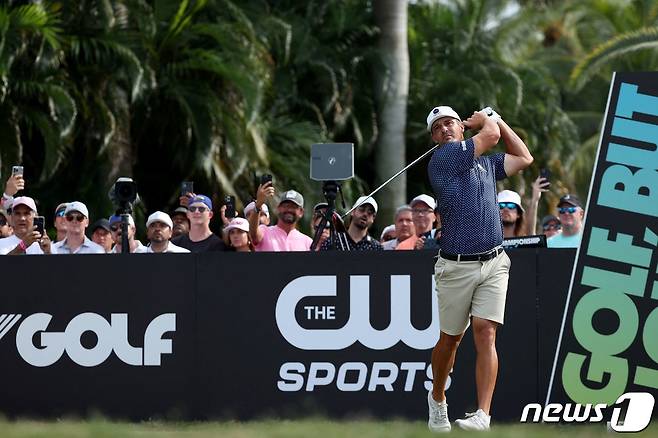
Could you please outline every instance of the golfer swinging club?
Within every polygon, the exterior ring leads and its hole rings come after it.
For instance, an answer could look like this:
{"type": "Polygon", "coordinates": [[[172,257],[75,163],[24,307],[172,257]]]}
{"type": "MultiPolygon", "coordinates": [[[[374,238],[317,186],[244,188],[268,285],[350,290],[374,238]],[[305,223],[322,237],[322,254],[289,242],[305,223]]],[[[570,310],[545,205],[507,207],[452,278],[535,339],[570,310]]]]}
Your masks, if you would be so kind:
{"type": "Polygon", "coordinates": [[[497,326],[503,323],[510,264],[510,260],[501,246],[503,234],[497,198],[496,182],[514,174],[530,165],[533,159],[527,147],[515,132],[490,108],[475,112],[464,122],[450,106],[439,106],[432,109],[427,118],[427,127],[434,142],[440,145],[433,154],[428,169],[429,179],[437,198],[443,229],[440,241],[441,248],[435,267],[435,277],[439,303],[440,337],[432,353],[433,390],[428,393],[429,417],[428,428],[437,432],[450,431],[451,425],[448,417],[445,386],[450,371],[454,365],[456,351],[470,320],[477,354],[475,375],[478,401],[478,410],[455,423],[466,430],[488,430],[490,426],[490,408],[498,370],[498,360],[495,344],[497,326]],[[502,137],[507,153],[484,154],[495,146],[502,137]],[[464,140],[465,128],[479,131],[471,138],[464,140]]]}

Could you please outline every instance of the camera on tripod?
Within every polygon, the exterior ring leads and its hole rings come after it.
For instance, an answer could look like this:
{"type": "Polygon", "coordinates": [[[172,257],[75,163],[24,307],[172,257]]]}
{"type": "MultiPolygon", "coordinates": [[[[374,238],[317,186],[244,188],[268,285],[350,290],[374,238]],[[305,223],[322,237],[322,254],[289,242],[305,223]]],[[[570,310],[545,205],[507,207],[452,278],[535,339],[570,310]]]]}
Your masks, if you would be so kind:
{"type": "Polygon", "coordinates": [[[129,229],[130,217],[134,204],[139,201],[139,196],[137,192],[137,185],[131,178],[125,177],[120,177],[112,186],[108,193],[109,198],[117,209],[115,214],[121,216],[121,252],[125,254],[130,252],[128,235],[129,229]]]}
{"type": "Polygon", "coordinates": [[[330,231],[329,248],[334,249],[346,249],[345,236],[338,235],[334,222],[335,201],[341,189],[339,180],[346,180],[354,177],[354,143],[324,143],[320,144],[313,144],[311,148],[310,167],[310,179],[323,182],[322,188],[324,196],[327,202],[327,208],[320,225],[316,230],[310,250],[315,250],[320,240],[323,230],[328,227],[330,231]]]}
{"type": "Polygon", "coordinates": [[[133,204],[137,202],[139,198],[137,190],[137,185],[131,178],[125,177],[119,177],[109,190],[108,196],[117,209],[117,214],[130,214],[132,211],[133,204]]]}

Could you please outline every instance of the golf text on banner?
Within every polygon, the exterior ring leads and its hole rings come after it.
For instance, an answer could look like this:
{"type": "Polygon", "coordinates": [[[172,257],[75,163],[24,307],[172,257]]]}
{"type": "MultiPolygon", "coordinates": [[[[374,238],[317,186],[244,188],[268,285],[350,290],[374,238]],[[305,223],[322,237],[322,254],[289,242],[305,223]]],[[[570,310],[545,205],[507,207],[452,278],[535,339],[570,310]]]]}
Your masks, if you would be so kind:
{"type": "Polygon", "coordinates": [[[586,211],[584,234],[575,262],[546,402],[569,402],[613,405],[623,393],[637,391],[658,395],[658,279],[657,271],[658,248],[658,72],[645,73],[621,73],[613,76],[603,128],[586,211]]]}

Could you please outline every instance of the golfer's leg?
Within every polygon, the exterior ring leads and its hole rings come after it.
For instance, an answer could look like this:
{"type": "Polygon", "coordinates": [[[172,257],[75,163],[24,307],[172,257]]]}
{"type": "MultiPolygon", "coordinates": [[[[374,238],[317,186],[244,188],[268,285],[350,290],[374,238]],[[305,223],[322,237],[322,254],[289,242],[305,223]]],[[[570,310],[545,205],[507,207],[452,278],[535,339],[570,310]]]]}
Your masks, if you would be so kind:
{"type": "Polygon", "coordinates": [[[445,400],[445,386],[450,372],[453,367],[458,346],[464,334],[454,336],[441,332],[439,340],[435,346],[432,353],[433,397],[438,402],[445,400]]]}
{"type": "Polygon", "coordinates": [[[477,356],[476,361],[476,382],[478,401],[478,407],[484,411],[487,415],[490,415],[490,408],[497,377],[498,365],[498,358],[495,344],[497,323],[489,320],[473,317],[472,320],[472,326],[477,356]]]}

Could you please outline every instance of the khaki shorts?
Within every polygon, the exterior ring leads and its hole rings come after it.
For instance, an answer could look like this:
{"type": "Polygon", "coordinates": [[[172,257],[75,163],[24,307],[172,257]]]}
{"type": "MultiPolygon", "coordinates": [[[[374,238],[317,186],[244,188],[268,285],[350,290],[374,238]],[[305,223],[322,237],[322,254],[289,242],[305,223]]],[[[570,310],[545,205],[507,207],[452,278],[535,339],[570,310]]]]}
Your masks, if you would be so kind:
{"type": "Polygon", "coordinates": [[[511,261],[504,251],[496,257],[483,262],[479,261],[459,262],[445,259],[439,256],[435,266],[435,277],[439,307],[440,330],[452,336],[462,334],[467,329],[471,315],[480,318],[503,324],[505,304],[511,261]]]}

